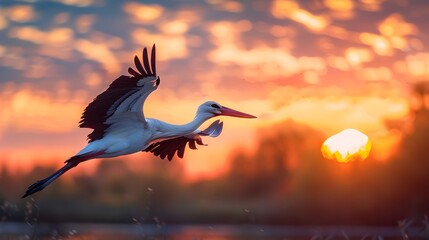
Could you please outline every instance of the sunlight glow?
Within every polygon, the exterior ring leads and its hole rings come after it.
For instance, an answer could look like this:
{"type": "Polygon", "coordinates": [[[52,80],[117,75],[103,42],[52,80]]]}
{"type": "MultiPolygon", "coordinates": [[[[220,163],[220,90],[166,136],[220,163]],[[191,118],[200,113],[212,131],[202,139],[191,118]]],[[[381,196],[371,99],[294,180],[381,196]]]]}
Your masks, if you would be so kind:
{"type": "Polygon", "coordinates": [[[324,158],[329,159],[335,160],[341,163],[345,163],[356,160],[363,160],[367,158],[369,154],[371,147],[371,143],[368,137],[364,134],[354,129],[346,129],[341,132],[330,137],[325,141],[322,145],[321,151],[324,158]]]}

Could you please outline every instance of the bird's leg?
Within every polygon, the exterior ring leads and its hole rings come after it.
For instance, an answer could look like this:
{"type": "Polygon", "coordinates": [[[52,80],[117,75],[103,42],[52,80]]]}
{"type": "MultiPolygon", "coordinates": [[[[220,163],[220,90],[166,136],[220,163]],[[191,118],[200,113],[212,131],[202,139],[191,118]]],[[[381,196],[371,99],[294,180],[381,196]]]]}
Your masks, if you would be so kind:
{"type": "Polygon", "coordinates": [[[104,151],[99,151],[101,152],[90,153],[82,155],[74,156],[69,159],[66,161],[64,166],[51,175],[44,179],[40,180],[29,186],[22,198],[24,198],[37,192],[42,190],[47,186],[66,172],[71,169],[75,167],[80,163],[84,161],[89,160],[104,153],[104,151]]]}

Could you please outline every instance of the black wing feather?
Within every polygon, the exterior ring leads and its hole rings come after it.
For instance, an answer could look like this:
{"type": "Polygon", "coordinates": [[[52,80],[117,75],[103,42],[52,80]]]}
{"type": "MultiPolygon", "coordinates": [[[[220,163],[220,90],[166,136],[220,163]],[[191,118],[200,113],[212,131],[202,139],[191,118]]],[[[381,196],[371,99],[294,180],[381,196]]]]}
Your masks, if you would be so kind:
{"type": "Polygon", "coordinates": [[[215,137],[219,136],[223,128],[223,122],[217,121],[213,122],[209,127],[197,134],[190,136],[182,136],[165,140],[160,141],[153,143],[142,151],[148,152],[152,152],[155,156],[159,156],[161,159],[165,159],[166,156],[170,162],[176,153],[179,158],[183,158],[185,150],[187,145],[192,149],[197,149],[197,145],[205,145],[202,140],[200,136],[208,136],[215,137]]]}
{"type": "Polygon", "coordinates": [[[153,75],[156,75],[156,50],[155,43],[152,48],[151,55],[151,67],[153,75]]]}
{"type": "Polygon", "coordinates": [[[195,145],[195,140],[191,140],[190,142],[189,140],[189,147],[194,150],[197,150],[196,143],[195,145]]]}
{"type": "MultiPolygon", "coordinates": [[[[147,49],[145,48],[144,47],[143,54],[143,61],[145,69],[148,75],[153,75],[152,71],[151,73],[151,68],[149,64],[147,49]]],[[[153,53],[153,50],[152,51],[153,53]]]]}
{"type": "Polygon", "coordinates": [[[118,106],[128,97],[133,94],[140,90],[136,85],[138,79],[134,77],[121,76],[110,85],[108,89],[96,97],[85,109],[82,115],[80,122],[79,127],[84,128],[90,128],[94,129],[93,132],[88,135],[89,142],[102,138],[104,136],[105,130],[111,125],[105,123],[108,118],[112,116],[118,106]]]}
{"type": "MultiPolygon", "coordinates": [[[[128,68],[128,72],[133,76],[126,76],[122,75],[112,82],[107,89],[96,97],[85,109],[79,123],[79,127],[84,128],[90,128],[94,131],[88,135],[89,142],[102,138],[106,130],[111,125],[106,123],[106,120],[115,113],[115,111],[126,99],[140,90],[142,86],[137,83],[144,78],[150,76],[155,76],[151,71],[148,61],[147,49],[144,47],[143,54],[144,67],[137,56],[133,59],[138,72],[132,68],[128,68]]],[[[151,53],[152,66],[153,72],[156,72],[155,59],[155,44],[151,53]]],[[[133,105],[137,100],[132,102],[133,105]]]]}
{"type": "Polygon", "coordinates": [[[147,74],[142,65],[141,64],[141,63],[138,57],[136,55],[134,58],[134,62],[137,69],[143,76],[147,76],[147,74]]]}
{"type": "Polygon", "coordinates": [[[133,69],[130,67],[128,69],[128,73],[129,73],[135,77],[138,78],[142,78],[142,75],[141,74],[137,72],[133,69]]]}
{"type": "Polygon", "coordinates": [[[104,123],[106,119],[112,115],[115,107],[121,103],[125,98],[136,91],[138,91],[137,84],[138,79],[134,77],[121,76],[113,82],[109,87],[109,88],[95,98],[85,109],[83,113],[81,118],[79,127],[84,128],[97,128],[100,124],[104,123]],[[130,89],[135,89],[135,91],[130,92],[130,89]]]}

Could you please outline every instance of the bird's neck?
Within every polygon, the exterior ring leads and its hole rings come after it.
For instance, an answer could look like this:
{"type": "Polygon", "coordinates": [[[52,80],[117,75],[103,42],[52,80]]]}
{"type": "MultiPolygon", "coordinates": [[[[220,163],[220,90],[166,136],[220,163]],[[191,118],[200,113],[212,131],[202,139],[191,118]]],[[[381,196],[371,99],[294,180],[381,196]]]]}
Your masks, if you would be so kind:
{"type": "Polygon", "coordinates": [[[162,122],[159,122],[158,129],[159,130],[157,134],[156,138],[167,138],[187,135],[192,133],[200,127],[205,121],[209,119],[214,116],[207,114],[199,114],[197,113],[194,119],[190,122],[186,124],[180,125],[175,125],[162,122]]]}
{"type": "Polygon", "coordinates": [[[189,134],[193,132],[199,128],[203,123],[212,117],[211,115],[205,114],[201,114],[197,113],[195,117],[192,121],[188,123],[183,125],[179,125],[179,131],[180,131],[184,134],[189,134]]]}

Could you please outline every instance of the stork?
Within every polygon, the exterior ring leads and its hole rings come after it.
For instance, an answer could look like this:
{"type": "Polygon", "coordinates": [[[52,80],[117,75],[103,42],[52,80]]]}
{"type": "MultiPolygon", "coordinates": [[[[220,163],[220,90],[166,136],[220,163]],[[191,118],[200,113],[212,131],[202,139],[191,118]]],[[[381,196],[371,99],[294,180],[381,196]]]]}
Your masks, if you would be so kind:
{"type": "Polygon", "coordinates": [[[127,72],[132,76],[122,75],[111,83],[109,87],[95,98],[85,109],[80,120],[79,127],[93,129],[88,136],[88,144],[75,155],[66,160],[64,166],[46,178],[38,181],[29,186],[22,198],[23,198],[42,190],[59,177],[82,162],[97,158],[110,158],[135,153],[141,151],[150,152],[162,159],[166,158],[171,161],[175,155],[182,159],[187,145],[192,149],[196,149],[196,144],[204,145],[201,139],[202,136],[218,137],[222,131],[224,122],[216,121],[203,130],[197,130],[208,119],[219,116],[229,116],[243,118],[256,118],[255,116],[231,109],[213,101],[207,101],[199,106],[194,119],[189,123],[182,125],[170,124],[160,120],[144,117],[143,106],[146,99],[150,94],[157,89],[160,83],[160,78],[157,74],[155,57],[157,51],[153,44],[149,63],[149,58],[147,48],[143,49],[142,58],[143,64],[137,56],[133,57],[137,71],[130,67],[127,72]]]}

